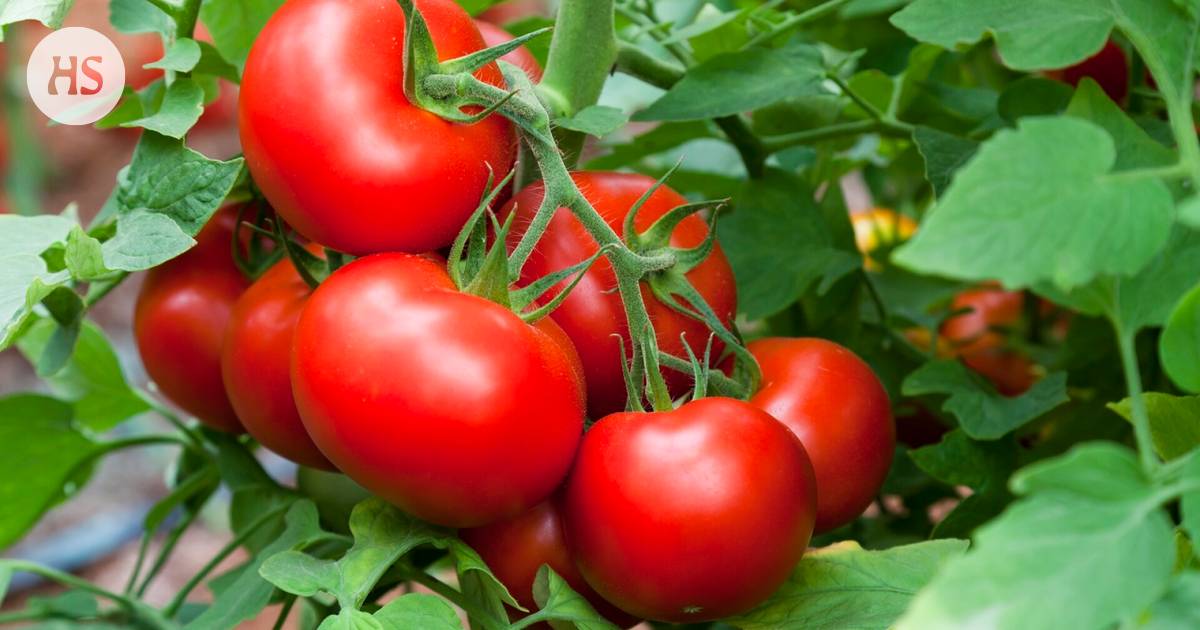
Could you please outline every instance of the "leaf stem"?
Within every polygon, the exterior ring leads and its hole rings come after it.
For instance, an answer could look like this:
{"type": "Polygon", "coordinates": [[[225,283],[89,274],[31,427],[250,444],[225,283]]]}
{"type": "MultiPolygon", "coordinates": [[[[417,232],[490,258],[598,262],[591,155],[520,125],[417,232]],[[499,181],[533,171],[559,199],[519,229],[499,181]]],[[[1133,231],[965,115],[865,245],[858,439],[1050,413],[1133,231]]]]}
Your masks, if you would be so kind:
{"type": "Polygon", "coordinates": [[[780,35],[822,18],[847,4],[851,0],[827,0],[826,2],[781,21],[772,28],[757,35],[741,47],[744,50],[759,45],[780,35]]]}
{"type": "Polygon", "coordinates": [[[827,126],[815,129],[763,138],[762,142],[765,150],[769,155],[798,146],[804,146],[826,141],[855,136],[867,133],[877,133],[894,137],[908,137],[913,130],[903,124],[891,124],[884,121],[870,120],[864,120],[827,126]]]}
{"type": "Polygon", "coordinates": [[[88,592],[99,597],[112,601],[132,615],[149,623],[152,627],[161,628],[166,628],[171,625],[154,609],[135,599],[109,591],[74,575],[32,562],[18,559],[0,559],[0,566],[4,566],[14,572],[26,572],[36,574],[69,587],[88,592]]]}
{"type": "Polygon", "coordinates": [[[1135,344],[1136,331],[1127,331],[1119,321],[1114,318],[1114,326],[1132,410],[1132,421],[1140,459],[1144,470],[1148,476],[1153,477],[1160,465],[1154,453],[1148,414],[1143,397],[1143,391],[1135,344]]]}
{"type": "Polygon", "coordinates": [[[192,590],[201,582],[227,557],[241,546],[250,536],[267,523],[281,515],[292,506],[288,503],[278,507],[264,514],[250,524],[242,531],[235,536],[204,565],[199,572],[192,576],[179,591],[164,610],[164,614],[169,617],[174,617],[192,590]]]}
{"type": "Polygon", "coordinates": [[[498,630],[509,627],[507,623],[502,623],[487,611],[482,609],[459,591],[432,575],[415,567],[405,571],[405,577],[409,580],[422,585],[454,604],[467,613],[470,618],[476,620],[485,628],[498,630]]]}

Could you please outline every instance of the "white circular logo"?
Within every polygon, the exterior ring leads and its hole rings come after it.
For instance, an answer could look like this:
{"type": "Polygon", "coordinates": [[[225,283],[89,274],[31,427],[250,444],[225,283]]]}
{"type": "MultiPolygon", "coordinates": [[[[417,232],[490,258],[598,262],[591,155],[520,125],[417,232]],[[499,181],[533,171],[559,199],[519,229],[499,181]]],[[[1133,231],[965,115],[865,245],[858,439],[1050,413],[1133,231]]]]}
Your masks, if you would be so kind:
{"type": "Polygon", "coordinates": [[[53,32],[40,41],[32,52],[27,68],[27,87],[34,103],[41,112],[58,123],[69,125],[87,125],[95,122],[109,113],[119,101],[125,83],[125,66],[119,51],[110,39],[95,30],[82,27],[66,27],[53,32]]]}

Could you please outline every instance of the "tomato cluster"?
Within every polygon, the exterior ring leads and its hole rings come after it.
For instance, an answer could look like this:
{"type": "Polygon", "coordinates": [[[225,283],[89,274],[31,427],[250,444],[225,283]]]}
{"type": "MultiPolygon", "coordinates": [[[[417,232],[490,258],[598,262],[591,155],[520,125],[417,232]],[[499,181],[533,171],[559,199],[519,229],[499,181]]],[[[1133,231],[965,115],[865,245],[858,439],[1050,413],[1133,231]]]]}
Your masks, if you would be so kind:
{"type": "MultiPolygon", "coordinates": [[[[622,366],[632,345],[613,266],[599,258],[552,315],[528,323],[522,313],[459,286],[436,250],[449,244],[479,202],[489,173],[511,169],[515,147],[513,125],[497,115],[471,126],[446,122],[410,104],[402,91],[404,14],[393,1],[291,0],[265,26],[247,61],[240,106],[240,129],[251,174],[278,215],[308,240],[308,258],[281,242],[288,254],[251,283],[234,261],[236,209],[222,210],[199,235],[196,248],[150,273],[137,305],[137,337],[147,370],[165,395],[215,429],[247,432],[272,451],[313,469],[336,471],[417,518],[458,529],[524,607],[533,608],[532,584],[539,567],[547,564],[613,622],[627,627],[641,618],[680,622],[706,621],[746,611],[768,597],[790,575],[814,534],[857,519],[878,493],[891,462],[895,433],[888,397],[871,369],[848,349],[820,339],[764,339],[747,347],[762,367],[762,385],[747,398],[704,397],[652,412],[630,411],[622,366]],[[296,263],[327,258],[329,274],[319,281],[296,263]],[[315,85],[295,86],[284,69],[306,66],[315,85]]],[[[559,208],[516,284],[522,286],[593,257],[599,247],[570,209],[559,208]]],[[[657,183],[641,174],[578,172],[572,180],[607,224],[620,234],[631,210],[657,183]]],[[[710,332],[705,324],[673,308],[648,286],[642,290],[661,350],[672,355],[703,355],[710,332]]],[[[485,39],[466,13],[451,0],[418,0],[440,54],[448,58],[481,49],[485,39]]],[[[738,309],[733,274],[719,246],[685,275],[727,328],[738,309]]],[[[514,219],[509,246],[521,239],[547,192],[541,182],[517,192],[498,215],[514,219]]],[[[687,200],[664,185],[647,197],[631,225],[640,232],[687,200]]],[[[668,246],[682,250],[699,246],[710,236],[705,222],[693,214],[673,227],[668,246]]],[[[684,374],[664,371],[672,396],[682,397],[691,384],[684,374]]],[[[322,473],[306,469],[302,485],[329,486],[322,473]]],[[[500,81],[493,65],[477,72],[484,81],[500,81]]],[[[714,365],[727,348],[713,345],[714,365]]]]}

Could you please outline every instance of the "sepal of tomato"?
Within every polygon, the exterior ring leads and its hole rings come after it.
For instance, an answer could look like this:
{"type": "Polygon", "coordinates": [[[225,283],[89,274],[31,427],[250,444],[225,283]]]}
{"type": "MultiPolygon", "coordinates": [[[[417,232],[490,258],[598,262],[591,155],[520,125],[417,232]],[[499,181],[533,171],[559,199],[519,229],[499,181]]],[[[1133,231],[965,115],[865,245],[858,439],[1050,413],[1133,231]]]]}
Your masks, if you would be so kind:
{"type": "MultiPolygon", "coordinates": [[[[295,405],[291,387],[290,365],[293,335],[301,312],[312,291],[297,271],[291,259],[285,258],[274,265],[248,288],[234,306],[225,335],[221,356],[222,377],[231,402],[244,428],[265,447],[290,460],[305,466],[329,470],[335,469],[308,436],[295,405]]],[[[308,250],[319,255],[320,248],[314,245],[308,250]]]]}
{"type": "Polygon", "coordinates": [[[809,458],[797,437],[769,414],[748,403],[728,398],[703,398],[670,411],[647,413],[618,413],[603,418],[586,434],[565,490],[564,521],[568,545],[582,576],[597,593],[626,612],[649,619],[686,623],[716,619],[744,612],[764,600],[786,580],[805,550],[811,536],[817,509],[817,488],[809,458]]]}
{"type": "Polygon", "coordinates": [[[318,287],[303,310],[295,334],[292,358],[293,393],[305,428],[325,456],[352,479],[414,516],[444,526],[471,527],[513,516],[546,499],[565,477],[581,436],[585,397],[573,348],[548,318],[531,326],[501,305],[458,291],[443,265],[421,256],[393,253],[363,257],[338,269],[318,287]]]}
{"type": "MultiPolygon", "coordinates": [[[[246,64],[239,103],[239,124],[247,165],[262,191],[288,223],[311,240],[355,255],[392,250],[419,252],[448,246],[477,205],[491,173],[508,173],[516,156],[516,137],[511,123],[495,114],[471,126],[448,121],[415,106],[405,94],[405,17],[396,0],[291,0],[278,9],[256,39],[246,64]]],[[[452,0],[419,0],[415,3],[425,20],[440,60],[460,57],[484,48],[484,41],[468,14],[452,0]]],[[[498,66],[490,63],[475,73],[479,79],[498,86],[503,84],[498,66]]]]}
{"type": "Polygon", "coordinates": [[[896,438],[896,431],[886,390],[868,365],[847,348],[826,340],[814,338],[768,338],[753,342],[747,347],[759,363],[763,376],[762,385],[749,402],[771,414],[798,436],[811,459],[818,487],[815,533],[823,533],[854,520],[869,506],[881,488],[891,466],[896,438]]]}
{"type": "Polygon", "coordinates": [[[577,570],[567,548],[557,500],[552,499],[516,516],[476,528],[461,530],[459,536],[478,552],[489,568],[522,606],[531,611],[539,608],[533,596],[534,583],[540,566],[547,565],[591,604],[596,611],[615,625],[625,628],[635,625],[639,620],[613,606],[589,587],[577,570]]]}
{"type": "MultiPolygon", "coordinates": [[[[600,259],[590,268],[558,309],[549,315],[573,341],[582,360],[588,391],[589,415],[599,417],[626,408],[627,394],[622,370],[622,343],[628,352],[632,345],[614,270],[606,259],[600,259]]],[[[529,284],[539,278],[584,261],[599,249],[596,243],[568,208],[559,208],[522,272],[520,284],[529,284]]],[[[626,217],[637,201],[658,182],[652,178],[637,174],[605,172],[578,172],[571,174],[576,186],[615,232],[622,235],[626,217]]],[[[654,323],[658,346],[663,352],[686,358],[683,338],[696,356],[703,356],[711,332],[705,324],[666,305],[655,296],[647,283],[643,283],[642,292],[650,318],[654,323]]],[[[736,311],[736,288],[731,268],[718,243],[704,261],[684,276],[729,328],[736,311]]],[[[540,181],[520,191],[502,210],[500,216],[517,215],[507,243],[515,248],[545,196],[545,187],[540,181]]],[[[635,229],[642,232],[674,208],[688,204],[686,199],[666,186],[661,186],[644,202],[636,216],[635,229]]],[[[692,215],[682,219],[670,234],[669,246],[686,250],[701,245],[710,233],[702,218],[692,215]]],[[[682,395],[690,385],[690,375],[668,370],[663,374],[673,395],[682,395]]],[[[714,342],[712,354],[719,357],[723,345],[714,342]]]]}
{"type": "Polygon", "coordinates": [[[140,356],[147,373],[163,394],[177,405],[213,428],[231,432],[244,431],[228,398],[221,374],[221,349],[226,327],[235,303],[250,284],[234,262],[231,248],[238,219],[238,210],[231,206],[218,211],[196,237],[197,243],[191,250],[147,272],[135,305],[134,334],[140,356]]]}
{"type": "MultiPolygon", "coordinates": [[[[500,58],[522,69],[530,78],[533,83],[537,83],[541,81],[543,74],[543,70],[536,57],[523,45],[500,58]]],[[[504,29],[493,23],[476,19],[475,22],[487,47],[491,47],[506,43],[515,39],[512,35],[504,29]]]]}

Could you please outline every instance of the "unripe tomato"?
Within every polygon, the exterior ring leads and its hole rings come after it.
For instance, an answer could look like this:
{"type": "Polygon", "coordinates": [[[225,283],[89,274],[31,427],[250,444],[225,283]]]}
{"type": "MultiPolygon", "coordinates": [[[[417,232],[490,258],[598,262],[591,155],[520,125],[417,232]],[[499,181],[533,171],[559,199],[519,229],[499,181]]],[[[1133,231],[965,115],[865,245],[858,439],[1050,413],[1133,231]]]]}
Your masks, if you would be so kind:
{"type": "MultiPolygon", "coordinates": [[[[235,305],[225,334],[221,358],[223,380],[234,410],[245,429],[265,447],[286,458],[305,466],[326,469],[333,468],[309,437],[302,423],[293,398],[290,373],[290,361],[294,331],[301,312],[312,291],[297,272],[290,259],[284,257],[248,288],[235,305]]],[[[321,251],[313,246],[314,253],[321,251]]]]}
{"type": "MultiPolygon", "coordinates": [[[[621,368],[621,338],[628,353],[631,346],[626,320],[613,269],[606,259],[599,259],[552,316],[574,343],[582,360],[587,387],[590,417],[596,418],[626,408],[626,391],[621,368]]],[[[521,282],[526,283],[589,258],[599,249],[596,243],[569,210],[560,207],[523,270],[521,282]]],[[[641,174],[602,172],[579,172],[571,174],[579,189],[610,226],[620,235],[627,212],[656,181],[641,174]]],[[[704,324],[661,303],[644,284],[642,291],[661,351],[686,358],[681,333],[696,355],[702,357],[711,332],[704,324]]],[[[706,260],[687,274],[687,278],[729,327],[736,312],[736,290],[733,273],[718,244],[706,260]]],[[[503,217],[515,211],[517,215],[508,243],[514,247],[531,221],[545,194],[542,182],[521,190],[502,210],[503,217]]],[[[664,185],[641,207],[636,223],[637,230],[645,230],[664,214],[688,200],[664,185]]],[[[672,235],[671,246],[685,248],[700,245],[709,233],[703,219],[694,215],[681,222],[672,235]]],[[[690,376],[669,370],[663,372],[674,396],[684,393],[690,385],[690,376]]],[[[714,342],[712,356],[719,356],[722,346],[714,342]]]]}
{"type": "Polygon", "coordinates": [[[917,224],[913,219],[887,208],[874,208],[869,210],[851,213],[851,220],[857,247],[865,258],[864,265],[867,270],[878,271],[880,266],[870,255],[880,248],[892,249],[912,237],[917,230],[917,224]]]}
{"type": "Polygon", "coordinates": [[[1124,103],[1129,93],[1130,73],[1128,62],[1125,52],[1114,41],[1108,41],[1098,53],[1076,65],[1047,73],[1052,78],[1063,81],[1075,87],[1085,78],[1090,78],[1096,81],[1108,96],[1118,104],[1124,103]]]}
{"type": "Polygon", "coordinates": [[[221,374],[221,348],[225,330],[235,303],[250,283],[233,262],[231,247],[238,216],[236,208],[228,207],[218,212],[196,237],[197,243],[192,249],[147,273],[136,303],[134,318],[134,335],[146,372],[169,399],[210,426],[225,431],[240,433],[243,429],[227,396],[221,374]]]}
{"type": "Polygon", "coordinates": [[[459,536],[477,551],[500,581],[520,604],[531,611],[539,608],[533,596],[533,588],[537,573],[542,565],[547,565],[591,604],[596,611],[616,625],[626,628],[635,625],[638,620],[618,609],[595,593],[581,577],[568,551],[564,537],[559,508],[553,499],[514,517],[476,528],[461,530],[459,536]]]}
{"type": "Polygon", "coordinates": [[[297,325],[292,354],[292,390],[304,425],[321,452],[337,467],[373,493],[424,520],[451,527],[476,526],[518,514],[547,499],[567,473],[582,432],[584,398],[575,357],[564,336],[546,332],[553,324],[548,318],[531,327],[508,309],[479,297],[459,292],[443,267],[427,258],[394,252],[361,258],[333,272],[310,297],[297,325]]]}
{"type": "MultiPolygon", "coordinates": [[[[266,197],[291,226],[313,241],[353,254],[392,251],[422,252],[449,245],[479,203],[491,173],[506,174],[513,166],[517,144],[512,124],[498,114],[471,125],[449,122],[410,103],[404,93],[404,13],[395,0],[291,0],[275,12],[255,41],[246,63],[239,105],[240,132],[247,165],[266,197]]],[[[455,58],[484,48],[483,40],[468,14],[452,0],[416,0],[442,59],[455,58]]],[[[499,68],[491,63],[475,74],[483,81],[503,86],[499,68]]]]}
{"type": "Polygon", "coordinates": [[[895,428],[886,391],[870,367],[850,350],[827,340],[812,338],[769,338],[753,342],[747,347],[758,361],[763,373],[762,386],[749,402],[778,419],[798,436],[809,456],[815,473],[818,491],[815,533],[823,533],[852,521],[868,507],[879,491],[889,471],[895,445],[895,428]]]}
{"type": "Polygon", "coordinates": [[[1003,290],[993,285],[960,293],[953,299],[951,311],[970,310],[943,322],[941,333],[954,347],[956,353],[966,365],[992,382],[999,393],[1012,396],[1024,393],[1035,381],[1034,365],[1030,358],[1007,345],[1004,329],[1018,325],[1023,315],[1024,295],[1020,292],[1003,290]]]}
{"type": "MultiPolygon", "coordinates": [[[[524,45],[500,58],[519,67],[527,73],[534,84],[540,82],[543,74],[542,69],[537,59],[524,45]]],[[[482,36],[487,47],[492,47],[514,40],[513,36],[501,27],[486,21],[476,20],[476,24],[482,36]]]]}
{"type": "Polygon", "coordinates": [[[745,402],[727,398],[705,398],[662,413],[617,413],[600,420],[586,435],[565,489],[564,520],[568,544],[582,576],[600,595],[623,610],[648,619],[688,623],[722,618],[749,610],[774,592],[790,575],[810,540],[817,507],[817,488],[807,454],[795,435],[769,414],[745,402]]]}

